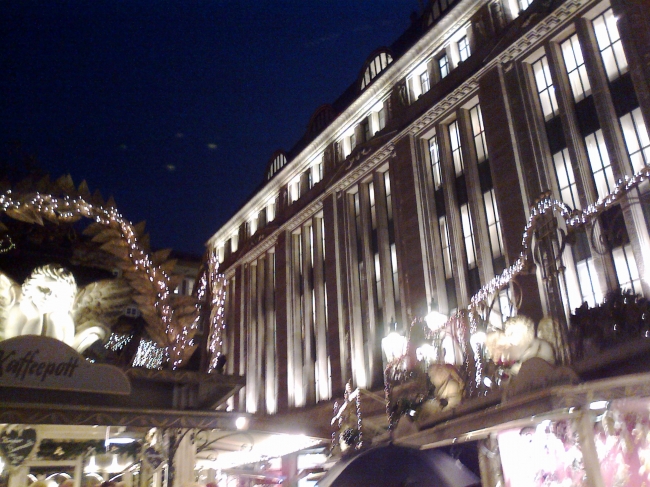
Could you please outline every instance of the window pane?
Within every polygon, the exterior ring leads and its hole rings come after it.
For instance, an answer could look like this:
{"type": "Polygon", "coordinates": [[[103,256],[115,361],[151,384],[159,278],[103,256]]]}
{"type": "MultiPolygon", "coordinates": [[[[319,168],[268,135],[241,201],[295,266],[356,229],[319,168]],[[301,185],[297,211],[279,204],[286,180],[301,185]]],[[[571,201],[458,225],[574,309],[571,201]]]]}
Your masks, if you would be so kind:
{"type": "Polygon", "coordinates": [[[456,176],[462,175],[464,170],[461,146],[459,129],[457,120],[449,125],[449,132],[451,144],[452,154],[456,176]]]}
{"type": "Polygon", "coordinates": [[[630,161],[633,171],[637,172],[650,163],[650,138],[639,107],[620,118],[620,122],[625,140],[628,153],[630,157],[630,161]]]}
{"type": "Polygon", "coordinates": [[[547,58],[544,56],[533,64],[533,70],[536,82],[538,93],[543,114],[546,120],[551,118],[558,114],[558,106],[551,77],[547,58]]]}
{"type": "Polygon", "coordinates": [[[442,182],[442,177],[438,143],[436,134],[429,141],[429,145],[430,161],[432,169],[434,188],[436,190],[441,186],[442,182]]]}
{"type": "Polygon", "coordinates": [[[593,20],[593,25],[596,38],[606,72],[609,79],[611,81],[628,71],[628,65],[621,41],[616,22],[611,8],[593,20]]]}
{"type": "Polygon", "coordinates": [[[566,148],[561,151],[553,155],[554,166],[559,189],[562,201],[567,205],[573,209],[579,209],[580,207],[576,183],[569,157],[568,151],[566,148]]]}
{"type": "Polygon", "coordinates": [[[478,163],[485,161],[488,157],[482,115],[480,105],[477,105],[470,109],[472,127],[478,163]]]}
{"type": "Polygon", "coordinates": [[[577,34],[575,34],[561,44],[563,55],[575,102],[580,101],[591,93],[590,83],[588,79],[581,49],[577,34]]]}
{"type": "Polygon", "coordinates": [[[477,263],[473,232],[472,222],[468,204],[463,204],[460,209],[461,215],[461,221],[467,257],[467,262],[469,270],[476,267],[477,263]]]}
{"type": "Polygon", "coordinates": [[[614,249],[612,253],[620,288],[623,290],[629,290],[636,294],[642,294],[638,270],[630,244],[614,249]]]}
{"type": "Polygon", "coordinates": [[[589,135],[585,139],[589,159],[599,198],[603,198],[610,193],[615,185],[614,177],[610,162],[605,145],[601,129],[589,135]]]}

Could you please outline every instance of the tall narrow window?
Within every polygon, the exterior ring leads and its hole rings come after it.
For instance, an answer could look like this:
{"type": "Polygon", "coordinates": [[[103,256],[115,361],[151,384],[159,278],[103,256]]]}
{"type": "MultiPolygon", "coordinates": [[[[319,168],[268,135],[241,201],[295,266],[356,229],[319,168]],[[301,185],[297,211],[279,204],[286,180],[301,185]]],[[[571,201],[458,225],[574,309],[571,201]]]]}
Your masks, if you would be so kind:
{"type": "Polygon", "coordinates": [[[612,252],[615,267],[619,285],[622,290],[628,290],[636,294],[642,294],[640,283],[640,279],[636,262],[631,248],[631,244],[628,244],[615,248],[612,252]]]}
{"type": "Polygon", "coordinates": [[[593,25],[598,45],[600,50],[603,63],[609,80],[613,81],[628,71],[628,64],[618,30],[617,25],[617,20],[611,8],[604,12],[593,20],[593,25]]]}
{"type": "Polygon", "coordinates": [[[574,174],[569,157],[568,150],[566,148],[553,155],[554,168],[556,176],[561,199],[564,203],[573,209],[579,209],[580,205],[577,190],[574,174]]]}
{"type": "Polygon", "coordinates": [[[458,42],[458,46],[459,52],[460,62],[462,62],[469,58],[471,53],[470,51],[470,47],[469,42],[467,36],[463,36],[458,42]]]}
{"type": "Polygon", "coordinates": [[[451,250],[451,246],[446,216],[439,217],[439,226],[441,242],[441,248],[443,260],[443,266],[445,278],[448,279],[453,277],[452,269],[451,250]]]}
{"type": "Polygon", "coordinates": [[[491,189],[484,193],[484,200],[489,237],[491,246],[493,259],[497,259],[503,255],[503,239],[501,231],[499,214],[496,201],[494,189],[491,189]]]}
{"type": "Polygon", "coordinates": [[[556,98],[548,63],[547,57],[543,56],[532,65],[537,87],[538,94],[542,110],[545,120],[549,120],[558,114],[558,104],[556,98]]]}
{"type": "Polygon", "coordinates": [[[451,145],[452,155],[456,177],[463,174],[464,170],[463,160],[461,146],[459,126],[457,121],[453,121],[449,126],[449,132],[451,145]]]}
{"type": "Polygon", "coordinates": [[[442,176],[438,142],[436,134],[428,141],[429,149],[430,159],[432,170],[434,186],[434,190],[438,190],[442,184],[442,176]]]}
{"type": "Polygon", "coordinates": [[[384,174],[384,181],[387,213],[389,241],[391,260],[391,268],[392,274],[395,309],[399,315],[400,303],[401,297],[400,299],[398,268],[395,239],[394,218],[392,203],[392,197],[390,179],[388,170],[384,174]]]}
{"type": "Polygon", "coordinates": [[[592,134],[588,135],[585,139],[589,159],[593,175],[599,198],[603,198],[612,191],[615,185],[615,179],[601,130],[600,129],[592,134]]]}
{"type": "Polygon", "coordinates": [[[449,60],[447,54],[444,54],[438,58],[438,64],[440,73],[440,77],[441,79],[446,77],[449,73],[449,60]]]}
{"type": "Polygon", "coordinates": [[[577,34],[574,34],[561,44],[564,60],[575,101],[576,103],[580,101],[591,94],[591,89],[580,45],[577,34]]]}
{"type": "Polygon", "coordinates": [[[468,204],[463,204],[460,208],[462,229],[465,245],[468,268],[473,270],[477,265],[477,261],[472,222],[468,204]]]}
{"type": "Polygon", "coordinates": [[[645,166],[650,164],[650,138],[639,107],[631,112],[621,117],[620,121],[624,136],[633,172],[641,170],[645,166]]]}
{"type": "Polygon", "coordinates": [[[477,105],[470,109],[471,122],[477,157],[477,162],[480,163],[484,162],[488,158],[484,127],[480,105],[477,105]]]}

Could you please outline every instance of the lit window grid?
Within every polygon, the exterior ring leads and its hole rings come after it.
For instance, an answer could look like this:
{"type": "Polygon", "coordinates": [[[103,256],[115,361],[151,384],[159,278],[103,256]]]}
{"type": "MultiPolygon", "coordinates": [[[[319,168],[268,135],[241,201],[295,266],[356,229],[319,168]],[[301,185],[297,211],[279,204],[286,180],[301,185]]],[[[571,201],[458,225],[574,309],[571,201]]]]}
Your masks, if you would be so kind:
{"type": "Polygon", "coordinates": [[[600,129],[585,138],[585,142],[594,180],[598,194],[599,199],[608,195],[613,189],[615,185],[615,179],[601,130],[600,129]]]}
{"type": "Polygon", "coordinates": [[[428,71],[424,71],[424,72],[420,74],[420,78],[421,92],[424,93],[428,92],[430,89],[430,82],[429,75],[428,71]]]}
{"type": "Polygon", "coordinates": [[[561,200],[566,204],[573,209],[579,209],[580,205],[577,190],[574,173],[571,164],[568,152],[566,148],[558,152],[553,155],[554,167],[561,200]]]}
{"type": "Polygon", "coordinates": [[[564,59],[575,102],[578,102],[590,95],[591,91],[590,83],[588,78],[583,56],[577,34],[574,34],[561,44],[564,59]]]}
{"type": "Polygon", "coordinates": [[[488,158],[485,134],[481,110],[480,105],[477,105],[470,110],[471,121],[477,157],[477,162],[480,163],[484,161],[488,158]]]}
{"type": "Polygon", "coordinates": [[[504,252],[502,232],[500,224],[500,220],[495,195],[494,189],[491,189],[483,194],[486,214],[486,218],[493,259],[497,258],[502,256],[504,252]]]}
{"type": "Polygon", "coordinates": [[[465,204],[460,207],[461,223],[462,228],[467,260],[468,268],[473,270],[477,265],[477,261],[474,237],[471,216],[468,204],[465,204]]]}
{"type": "Polygon", "coordinates": [[[461,146],[459,126],[457,121],[453,121],[449,126],[449,131],[453,162],[456,176],[463,175],[464,169],[461,146]]]}
{"type": "Polygon", "coordinates": [[[558,114],[559,110],[554,88],[551,76],[547,57],[545,55],[532,65],[538,92],[540,103],[545,120],[549,120],[558,114]]]}
{"type": "Polygon", "coordinates": [[[600,50],[603,63],[609,80],[613,81],[628,71],[628,64],[618,30],[615,17],[611,7],[593,20],[593,25],[597,42],[600,50]]]}
{"type": "Polygon", "coordinates": [[[637,172],[650,163],[650,138],[640,108],[636,109],[620,118],[620,121],[631,165],[633,172],[637,172]]]}
{"type": "Polygon", "coordinates": [[[448,56],[445,54],[438,59],[438,63],[440,71],[440,75],[441,79],[446,77],[449,73],[449,61],[448,56]]]}
{"type": "Polygon", "coordinates": [[[449,279],[453,277],[452,268],[451,252],[451,248],[449,232],[446,215],[439,218],[439,229],[440,233],[442,254],[445,279],[449,279]]]}
{"type": "Polygon", "coordinates": [[[617,275],[619,286],[622,290],[628,290],[635,294],[642,294],[638,270],[632,250],[631,243],[623,246],[615,248],[612,252],[612,255],[617,275]]]}
{"type": "Polygon", "coordinates": [[[458,42],[458,45],[460,61],[462,62],[469,58],[471,53],[469,44],[467,36],[463,36],[458,42]]]}
{"type": "Polygon", "coordinates": [[[433,175],[434,189],[437,190],[442,184],[442,175],[440,158],[439,153],[439,146],[436,134],[428,141],[429,147],[429,151],[432,170],[433,175]]]}

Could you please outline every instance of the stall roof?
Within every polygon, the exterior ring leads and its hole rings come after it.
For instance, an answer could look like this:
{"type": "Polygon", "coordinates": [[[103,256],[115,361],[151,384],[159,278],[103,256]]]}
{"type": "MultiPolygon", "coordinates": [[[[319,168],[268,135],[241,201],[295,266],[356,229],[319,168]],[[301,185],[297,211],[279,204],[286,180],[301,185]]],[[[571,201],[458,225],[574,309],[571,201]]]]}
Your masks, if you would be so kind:
{"type": "Polygon", "coordinates": [[[543,419],[567,417],[578,414],[595,401],[610,401],[620,399],[634,399],[642,397],[650,397],[650,372],[592,381],[574,385],[563,385],[547,388],[513,397],[495,396],[466,401],[463,405],[448,412],[438,415],[426,424],[422,425],[421,430],[414,434],[396,439],[395,443],[402,446],[423,449],[430,449],[449,444],[486,438],[492,432],[512,427],[538,423],[543,419]],[[484,407],[491,402],[490,407],[484,407]]]}

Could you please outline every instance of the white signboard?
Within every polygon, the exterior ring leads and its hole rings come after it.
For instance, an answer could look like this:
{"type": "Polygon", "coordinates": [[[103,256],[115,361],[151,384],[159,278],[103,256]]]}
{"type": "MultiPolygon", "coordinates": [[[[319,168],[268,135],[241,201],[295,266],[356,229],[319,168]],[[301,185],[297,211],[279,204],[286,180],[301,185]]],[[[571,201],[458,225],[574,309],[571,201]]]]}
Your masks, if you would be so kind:
{"type": "Polygon", "coordinates": [[[131,394],[130,380],[122,370],[112,365],[91,363],[69,346],[58,340],[48,337],[32,335],[23,335],[0,342],[0,386],[86,392],[106,394],[131,394]]]}

